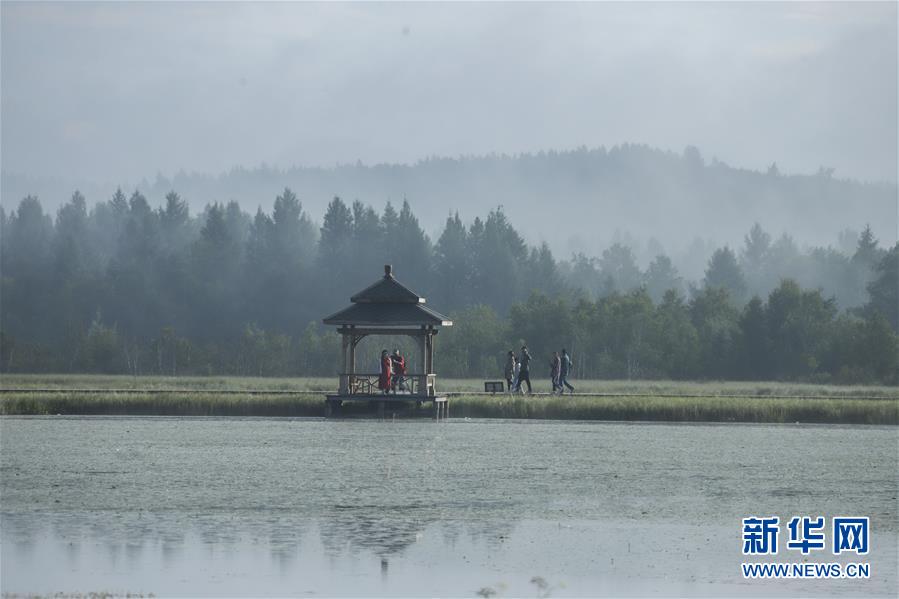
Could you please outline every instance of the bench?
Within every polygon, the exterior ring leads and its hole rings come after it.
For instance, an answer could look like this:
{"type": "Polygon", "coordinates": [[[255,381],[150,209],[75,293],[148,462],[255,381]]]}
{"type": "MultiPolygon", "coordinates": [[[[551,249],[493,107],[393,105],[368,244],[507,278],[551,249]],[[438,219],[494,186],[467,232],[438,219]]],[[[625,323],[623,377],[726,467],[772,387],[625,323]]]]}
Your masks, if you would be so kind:
{"type": "Polygon", "coordinates": [[[484,391],[490,393],[503,393],[505,389],[503,381],[485,381],[484,384],[484,391]]]}

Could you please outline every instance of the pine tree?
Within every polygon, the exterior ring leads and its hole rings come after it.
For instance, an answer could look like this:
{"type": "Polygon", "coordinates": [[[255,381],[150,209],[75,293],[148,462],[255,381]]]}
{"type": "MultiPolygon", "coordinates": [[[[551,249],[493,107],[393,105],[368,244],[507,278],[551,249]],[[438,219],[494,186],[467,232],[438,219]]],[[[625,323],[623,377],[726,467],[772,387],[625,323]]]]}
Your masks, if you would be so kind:
{"type": "Polygon", "coordinates": [[[895,331],[899,332],[899,243],[896,243],[877,264],[874,270],[875,277],[867,286],[869,301],[865,308],[869,315],[875,312],[883,316],[895,331]]]}
{"type": "Polygon", "coordinates": [[[469,296],[470,280],[470,269],[471,257],[469,252],[467,231],[457,212],[452,216],[448,217],[443,230],[434,249],[434,268],[435,291],[448,310],[460,309],[466,306],[466,300],[469,296]]]}
{"type": "Polygon", "coordinates": [[[856,251],[852,258],[853,262],[863,268],[872,269],[879,260],[881,256],[878,240],[874,236],[873,232],[869,224],[866,224],[865,228],[860,235],[858,241],[856,251]]]}
{"type": "Polygon", "coordinates": [[[718,288],[727,290],[732,300],[738,304],[742,302],[746,292],[746,283],[742,272],[737,262],[735,254],[727,245],[716,250],[709,261],[708,267],[705,273],[704,284],[705,288],[718,288]]]}
{"type": "Polygon", "coordinates": [[[429,292],[429,277],[431,249],[430,242],[413,213],[408,202],[404,201],[398,217],[398,227],[395,239],[385,238],[390,248],[391,260],[403,274],[403,279],[408,281],[410,285],[420,293],[425,294],[429,292]]]}
{"type": "Polygon", "coordinates": [[[657,256],[649,265],[646,272],[643,276],[643,283],[654,302],[659,303],[670,289],[678,293],[682,291],[683,285],[683,280],[678,274],[677,270],[668,256],[662,254],[657,256]]]}
{"type": "Polygon", "coordinates": [[[621,243],[616,243],[604,250],[599,263],[599,275],[605,287],[604,293],[608,294],[614,291],[623,292],[631,291],[639,287],[641,283],[641,273],[637,266],[635,257],[631,248],[621,243]]]}

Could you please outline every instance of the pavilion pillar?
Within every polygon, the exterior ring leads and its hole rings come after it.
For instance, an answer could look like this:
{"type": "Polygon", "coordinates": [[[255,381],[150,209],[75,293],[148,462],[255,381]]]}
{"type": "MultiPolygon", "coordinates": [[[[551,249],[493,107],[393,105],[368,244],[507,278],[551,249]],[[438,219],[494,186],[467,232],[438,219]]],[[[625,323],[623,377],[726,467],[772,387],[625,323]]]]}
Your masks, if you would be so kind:
{"type": "Polygon", "coordinates": [[[350,336],[349,353],[349,361],[347,373],[351,374],[355,374],[356,368],[356,349],[357,339],[355,335],[350,336]]]}
{"type": "Polygon", "coordinates": [[[428,386],[428,377],[429,371],[428,364],[427,335],[424,327],[422,327],[421,333],[418,338],[420,350],[420,373],[418,391],[419,394],[427,394],[428,386]]]}
{"type": "Polygon", "coordinates": [[[348,388],[352,389],[355,385],[356,361],[356,346],[359,340],[357,336],[353,334],[350,339],[350,345],[349,349],[350,353],[349,357],[348,384],[348,388]]]}
{"type": "Polygon", "coordinates": [[[342,368],[339,379],[340,380],[339,387],[339,395],[349,395],[349,378],[347,374],[348,366],[348,350],[351,345],[349,336],[345,333],[341,333],[342,341],[342,368]]]}
{"type": "Polygon", "coordinates": [[[434,384],[435,380],[434,373],[434,330],[429,328],[428,333],[428,395],[436,395],[437,393],[436,385],[434,384]]]}

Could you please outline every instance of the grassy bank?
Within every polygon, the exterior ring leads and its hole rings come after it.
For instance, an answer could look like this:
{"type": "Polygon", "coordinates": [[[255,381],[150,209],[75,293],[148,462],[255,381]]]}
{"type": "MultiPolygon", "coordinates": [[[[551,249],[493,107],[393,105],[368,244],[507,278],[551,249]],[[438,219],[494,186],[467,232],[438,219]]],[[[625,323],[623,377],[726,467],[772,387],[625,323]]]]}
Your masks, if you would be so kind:
{"type": "Polygon", "coordinates": [[[221,390],[238,391],[243,390],[266,391],[333,391],[337,386],[337,377],[307,377],[285,378],[263,377],[228,377],[220,376],[200,377],[142,376],[79,374],[3,374],[0,378],[0,387],[20,389],[131,389],[148,390],[173,389],[199,391],[214,391],[221,390]]]}
{"type": "MultiPolygon", "coordinates": [[[[899,400],[844,398],[791,399],[758,397],[613,397],[603,396],[525,397],[460,395],[451,398],[450,417],[642,421],[735,422],[881,424],[899,425],[899,400]]],[[[94,393],[5,393],[0,396],[0,415],[127,415],[315,417],[323,415],[323,396],[314,394],[290,395],[191,393],[131,393],[98,392],[94,393]]],[[[367,406],[354,406],[346,409],[349,416],[371,413],[367,406]]]]}
{"type": "Polygon", "coordinates": [[[578,420],[716,422],[825,423],[899,425],[899,400],[834,399],[795,399],[752,397],[593,397],[559,397],[457,396],[451,400],[451,417],[555,419],[578,420]]]}
{"type": "MultiPolygon", "coordinates": [[[[11,389],[123,389],[156,390],[172,389],[198,391],[310,391],[333,392],[337,386],[337,377],[264,378],[260,377],[190,377],[47,374],[3,374],[0,378],[0,388],[11,389]]],[[[701,382],[660,380],[589,380],[571,379],[578,392],[590,394],[635,394],[651,396],[691,396],[802,397],[853,398],[886,397],[899,399],[899,387],[877,386],[851,386],[765,381],[705,381],[701,382]]],[[[438,389],[444,393],[467,393],[483,391],[483,379],[457,379],[438,377],[438,389]]],[[[534,377],[534,391],[550,392],[550,382],[534,377]]]]}
{"type": "Polygon", "coordinates": [[[183,416],[275,416],[286,417],[323,416],[323,396],[311,395],[259,395],[200,393],[185,394],[171,393],[142,394],[138,393],[120,394],[112,392],[92,393],[14,393],[0,395],[0,415],[160,415],[183,416]]]}

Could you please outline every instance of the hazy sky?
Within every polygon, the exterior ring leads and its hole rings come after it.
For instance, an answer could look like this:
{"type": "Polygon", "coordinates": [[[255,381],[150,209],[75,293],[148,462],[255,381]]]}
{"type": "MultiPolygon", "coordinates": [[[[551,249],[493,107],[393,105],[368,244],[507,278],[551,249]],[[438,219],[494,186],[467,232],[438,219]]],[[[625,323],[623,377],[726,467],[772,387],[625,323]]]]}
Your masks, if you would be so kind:
{"type": "Polygon", "coordinates": [[[23,4],[2,2],[2,166],[7,172],[125,182],[181,169],[216,173],[236,165],[332,165],[337,162],[413,162],[425,156],[529,151],[634,142],[680,151],[689,143],[734,166],[761,169],[776,160],[782,171],[813,172],[822,165],[836,168],[836,176],[897,181],[897,4],[726,3],[668,4],[387,4],[111,3],[23,4]]]}

